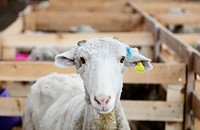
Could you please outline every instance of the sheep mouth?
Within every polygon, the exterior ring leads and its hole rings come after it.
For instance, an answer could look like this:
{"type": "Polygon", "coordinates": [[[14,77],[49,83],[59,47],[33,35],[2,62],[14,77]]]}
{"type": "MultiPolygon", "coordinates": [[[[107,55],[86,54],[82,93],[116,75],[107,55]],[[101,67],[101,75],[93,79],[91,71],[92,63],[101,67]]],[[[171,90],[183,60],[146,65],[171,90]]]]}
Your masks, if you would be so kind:
{"type": "Polygon", "coordinates": [[[112,112],[113,108],[111,108],[107,110],[102,110],[96,109],[96,110],[98,114],[103,115],[108,114],[112,112]]]}

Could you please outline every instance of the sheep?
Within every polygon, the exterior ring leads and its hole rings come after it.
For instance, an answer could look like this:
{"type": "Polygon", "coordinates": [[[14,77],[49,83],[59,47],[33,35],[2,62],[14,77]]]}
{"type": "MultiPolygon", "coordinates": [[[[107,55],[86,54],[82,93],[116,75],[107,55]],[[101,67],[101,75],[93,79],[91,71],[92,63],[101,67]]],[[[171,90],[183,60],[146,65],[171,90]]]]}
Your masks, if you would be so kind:
{"type": "MultiPolygon", "coordinates": [[[[127,67],[135,67],[138,62],[141,62],[144,66],[145,71],[150,71],[153,67],[150,59],[140,54],[137,48],[132,48],[125,44],[113,38],[106,37],[104,38],[96,38],[80,41],[77,46],[63,53],[59,54],[55,57],[55,66],[62,67],[75,66],[78,74],[82,79],[81,83],[74,84],[69,81],[71,77],[67,75],[60,78],[59,74],[49,75],[40,79],[32,86],[30,95],[28,97],[27,103],[24,114],[23,125],[24,130],[59,130],[63,129],[70,130],[77,130],[81,129],[86,130],[90,129],[99,130],[109,130],[113,129],[124,130],[129,130],[130,128],[123,109],[120,103],[120,98],[123,85],[123,75],[127,67]],[[68,84],[62,85],[62,84],[65,80],[68,84]]],[[[81,82],[79,78],[76,78],[77,82],[81,82]]]]}
{"type": "MultiPolygon", "coordinates": [[[[56,48],[52,46],[38,46],[32,49],[28,60],[31,61],[54,61],[54,57],[59,53],[63,52],[63,49],[61,48],[56,48]]],[[[79,25],[81,26],[73,27],[69,27],[69,32],[78,33],[94,33],[99,31],[95,29],[89,25],[79,25]]],[[[30,35],[34,33],[31,31],[25,31],[27,32],[25,33],[30,35]]],[[[44,34],[44,32],[39,31],[36,33],[40,34],[44,34]]]]}
{"type": "Polygon", "coordinates": [[[94,33],[98,32],[98,30],[93,28],[91,25],[78,25],[80,26],[75,26],[69,27],[69,32],[76,33],[94,33]]]}
{"type": "Polygon", "coordinates": [[[54,61],[55,56],[61,52],[57,49],[53,47],[36,47],[32,49],[30,55],[29,54],[29,59],[27,60],[32,61],[54,61]]]}
{"type": "MultiPolygon", "coordinates": [[[[200,33],[200,26],[199,24],[185,25],[179,25],[169,24],[168,29],[169,27],[169,30],[175,33],[200,33]]],[[[170,7],[168,13],[171,14],[190,14],[191,12],[182,8],[176,7],[170,7]]]]}

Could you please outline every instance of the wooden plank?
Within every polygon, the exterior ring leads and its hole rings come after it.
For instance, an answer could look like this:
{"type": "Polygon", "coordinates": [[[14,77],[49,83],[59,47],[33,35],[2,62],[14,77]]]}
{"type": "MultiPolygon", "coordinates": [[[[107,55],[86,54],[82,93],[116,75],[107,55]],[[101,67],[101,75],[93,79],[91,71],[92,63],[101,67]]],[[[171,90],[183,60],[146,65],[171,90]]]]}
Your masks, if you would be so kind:
{"type": "Polygon", "coordinates": [[[168,85],[167,88],[167,101],[173,102],[171,101],[176,102],[180,102],[184,103],[184,95],[183,91],[185,86],[183,85],[168,85]]]}
{"type": "Polygon", "coordinates": [[[2,53],[3,49],[2,46],[3,42],[3,38],[1,34],[0,35],[0,60],[2,60],[2,53]]]}
{"type": "MultiPolygon", "coordinates": [[[[0,81],[30,81],[35,80],[42,76],[46,75],[53,72],[66,73],[71,73],[76,72],[74,68],[61,69],[54,66],[52,62],[0,62],[0,81]]],[[[126,71],[124,82],[127,83],[137,83],[162,84],[185,84],[186,79],[185,75],[186,71],[186,66],[183,64],[159,64],[155,63],[156,64],[153,64],[154,68],[153,70],[142,74],[134,72],[132,68],[128,69],[127,73],[126,71]]]]}
{"type": "Polygon", "coordinates": [[[160,22],[165,25],[165,26],[170,24],[177,25],[192,24],[200,24],[200,15],[198,14],[194,14],[189,13],[185,14],[158,14],[153,16],[160,22]]]}
{"type": "Polygon", "coordinates": [[[3,68],[0,68],[0,76],[2,81],[32,81],[38,79],[38,78],[49,74],[53,72],[64,73],[75,73],[75,68],[63,69],[53,66],[55,65],[51,62],[32,62],[34,63],[28,62],[1,62],[0,65],[3,68]],[[5,69],[9,69],[10,70],[5,70],[5,69]]]}
{"type": "Polygon", "coordinates": [[[30,92],[31,86],[33,83],[33,82],[28,83],[27,81],[27,83],[19,82],[7,82],[3,84],[3,88],[7,87],[12,98],[13,97],[27,97],[29,92],[30,92]]]}
{"type": "Polygon", "coordinates": [[[183,64],[153,64],[154,68],[152,71],[147,72],[143,74],[138,74],[134,72],[130,69],[126,72],[125,79],[124,78],[125,83],[140,83],[157,84],[157,83],[164,84],[185,84],[185,72],[186,74],[185,65],[183,64]],[[134,75],[135,74],[137,75],[134,75]]]}
{"type": "MultiPolygon", "coordinates": [[[[184,104],[184,95],[182,91],[183,91],[184,87],[184,85],[168,85],[167,88],[167,102],[180,102],[184,104]]],[[[181,122],[166,122],[165,125],[165,130],[183,130],[183,122],[179,123],[181,122]]]]}
{"type": "MultiPolygon", "coordinates": [[[[34,18],[36,23],[36,26],[38,30],[51,31],[69,31],[69,28],[73,26],[88,25],[89,25],[96,29],[100,31],[107,31],[105,32],[112,31],[129,31],[142,24],[142,17],[138,14],[134,14],[114,13],[95,13],[83,12],[79,13],[69,12],[63,12],[49,11],[47,12],[37,12],[30,14],[26,14],[29,15],[33,15],[34,18]]],[[[31,22],[33,21],[28,21],[31,22]]]]}
{"type": "MultiPolygon", "coordinates": [[[[47,10],[53,10],[70,11],[82,11],[99,12],[127,12],[127,10],[128,6],[126,6],[126,2],[124,1],[107,1],[89,0],[85,0],[80,2],[78,1],[63,1],[65,2],[54,1],[56,2],[50,1],[49,8],[48,6],[47,10]]],[[[130,11],[130,10],[128,11],[129,13],[130,11]]]]}
{"type": "Polygon", "coordinates": [[[185,62],[187,65],[187,77],[185,93],[185,104],[184,109],[185,107],[184,112],[184,122],[185,120],[184,126],[184,130],[192,129],[191,128],[193,123],[192,114],[191,116],[192,106],[192,93],[194,89],[195,84],[195,80],[194,63],[194,58],[193,54],[195,50],[192,48],[193,49],[187,48],[187,52],[188,51],[186,56],[185,57],[185,62]]]}
{"type": "Polygon", "coordinates": [[[3,29],[2,35],[4,36],[18,34],[22,32],[24,28],[23,18],[21,16],[17,16],[19,17],[9,26],[4,30],[3,29]]]}
{"type": "Polygon", "coordinates": [[[0,98],[0,115],[3,116],[22,116],[24,110],[26,99],[22,98],[0,98]]]}
{"type": "Polygon", "coordinates": [[[25,30],[29,30],[34,31],[37,29],[36,26],[37,28],[35,16],[33,13],[24,13],[23,15],[25,26],[24,25],[25,30]]]}
{"type": "Polygon", "coordinates": [[[154,38],[156,42],[154,48],[154,61],[157,61],[160,54],[160,42],[157,40],[159,40],[160,32],[160,25],[161,27],[160,23],[157,22],[159,21],[157,21],[145,12],[139,7],[134,3],[130,1],[128,2],[131,7],[138,13],[142,15],[146,26],[146,29],[151,31],[153,34],[154,38]]]}
{"type": "Polygon", "coordinates": [[[2,60],[14,60],[15,59],[16,49],[12,48],[4,48],[2,44],[2,60]]]}
{"type": "Polygon", "coordinates": [[[195,80],[195,92],[196,90],[199,94],[200,92],[200,80],[195,80]]]}
{"type": "Polygon", "coordinates": [[[95,33],[79,34],[81,33],[75,34],[68,33],[48,34],[36,34],[38,33],[30,34],[23,34],[17,35],[10,37],[4,37],[3,42],[3,47],[6,48],[32,48],[38,46],[51,46],[65,48],[70,48],[76,45],[77,45],[78,41],[86,39],[88,39],[96,37],[100,38],[101,37],[113,37],[125,43],[127,43],[131,46],[137,46],[148,47],[152,47],[154,44],[154,39],[151,33],[147,32],[117,32],[115,33],[95,33]]]}
{"type": "Polygon", "coordinates": [[[195,119],[195,123],[194,124],[195,130],[199,130],[200,128],[200,120],[196,118],[195,119]]]}
{"type": "Polygon", "coordinates": [[[178,102],[171,102],[153,101],[123,101],[122,104],[123,107],[128,119],[130,120],[151,121],[171,121],[182,122],[183,120],[183,104],[178,102]]]}
{"type": "Polygon", "coordinates": [[[176,37],[181,40],[191,45],[195,44],[196,43],[198,42],[196,41],[200,41],[200,34],[196,33],[186,34],[182,33],[184,34],[178,33],[180,34],[176,34],[176,37]]]}
{"type": "Polygon", "coordinates": [[[35,18],[33,14],[32,15],[33,10],[33,6],[30,6],[30,5],[26,7],[21,14],[23,18],[24,24],[24,30],[30,30],[34,31],[36,28],[35,18]]]}
{"type": "Polygon", "coordinates": [[[157,32],[159,29],[160,24],[157,22],[159,21],[157,21],[144,11],[137,5],[133,2],[132,1],[128,1],[128,5],[134,10],[136,11],[134,12],[140,13],[138,14],[142,15],[143,18],[147,27],[147,29],[151,31],[156,39],[157,39],[158,32],[157,32]]]}
{"type": "Polygon", "coordinates": [[[195,52],[194,55],[194,70],[199,76],[200,74],[200,53],[199,52],[195,52]]]}
{"type": "Polygon", "coordinates": [[[170,1],[164,2],[158,1],[160,2],[148,2],[148,4],[145,3],[147,2],[136,2],[138,6],[139,6],[146,12],[152,15],[155,15],[161,13],[168,13],[171,8],[180,8],[189,12],[195,13],[199,13],[200,12],[199,3],[200,2],[178,2],[170,1]]]}
{"type": "Polygon", "coordinates": [[[199,93],[195,91],[193,91],[192,100],[192,107],[195,117],[199,119],[200,121],[200,110],[199,112],[200,108],[200,93],[199,93]]]}
{"type": "Polygon", "coordinates": [[[165,28],[163,27],[161,27],[160,34],[160,42],[164,43],[172,50],[183,60],[186,62],[187,60],[188,54],[188,50],[194,51],[194,49],[189,45],[183,41],[182,41],[176,37],[175,38],[174,34],[165,28]]]}
{"type": "Polygon", "coordinates": [[[165,130],[183,130],[183,123],[181,122],[182,123],[178,122],[166,122],[166,125],[165,130]]]}
{"type": "MultiPolygon", "coordinates": [[[[173,121],[182,122],[183,120],[183,104],[181,103],[164,102],[160,101],[155,101],[157,102],[151,101],[127,101],[123,100],[122,102],[122,106],[123,106],[128,119],[131,120],[140,120],[159,121],[173,121]]],[[[5,116],[21,116],[23,113],[26,100],[27,99],[21,98],[0,98],[0,115],[5,116]]]]}

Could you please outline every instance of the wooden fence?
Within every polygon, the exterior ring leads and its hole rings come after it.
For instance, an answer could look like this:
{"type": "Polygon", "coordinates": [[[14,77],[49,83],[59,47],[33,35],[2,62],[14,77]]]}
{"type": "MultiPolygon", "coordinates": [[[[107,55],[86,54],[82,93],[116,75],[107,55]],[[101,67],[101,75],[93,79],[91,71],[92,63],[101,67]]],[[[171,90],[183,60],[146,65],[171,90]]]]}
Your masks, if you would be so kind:
{"type": "MultiPolygon", "coordinates": [[[[33,81],[52,72],[69,73],[73,73],[75,68],[63,69],[59,69],[53,66],[52,62],[27,62],[5,61],[6,60],[13,60],[17,49],[22,48],[30,49],[37,46],[43,46],[50,45],[56,47],[61,47],[70,48],[76,44],[79,40],[86,39],[93,37],[97,37],[112,36],[132,46],[140,46],[140,47],[153,49],[154,61],[164,63],[153,63],[154,68],[152,71],[142,74],[137,74],[131,69],[128,70],[125,76],[124,82],[133,84],[137,83],[150,84],[162,84],[166,86],[165,88],[167,96],[165,101],[122,101],[122,105],[124,106],[126,115],[129,120],[148,121],[161,121],[165,122],[165,130],[186,130],[191,127],[191,111],[193,111],[195,118],[195,126],[197,130],[200,128],[200,112],[199,114],[200,104],[199,88],[200,83],[197,78],[197,74],[200,75],[200,54],[188,44],[194,44],[194,41],[198,40],[198,34],[192,35],[178,34],[174,34],[169,31],[158,22],[160,22],[165,25],[173,23],[170,19],[172,16],[157,15],[151,10],[152,3],[147,7],[140,2],[124,1],[119,2],[112,0],[113,4],[116,4],[116,9],[109,11],[109,1],[103,1],[102,7],[98,2],[92,2],[85,7],[77,3],[70,3],[72,9],[69,8],[63,13],[64,8],[69,4],[64,5],[57,3],[52,4],[56,0],[51,0],[50,6],[48,8],[28,7],[18,18],[13,24],[4,31],[0,37],[0,47],[1,51],[0,55],[2,60],[0,63],[0,81],[33,81]],[[66,33],[69,26],[79,25],[83,23],[92,25],[102,32],[87,34],[74,34],[66,33]],[[173,51],[174,53],[180,60],[173,64],[169,63],[169,56],[164,55],[162,47],[163,44],[173,51]],[[55,33],[39,34],[34,31],[38,30],[49,31],[56,31],[55,33]],[[80,14],[75,13],[77,7],[84,12],[80,14]],[[154,15],[158,20],[158,21],[150,16],[145,11],[149,12],[154,15]],[[167,19],[166,21],[162,22],[159,17],[167,19]],[[25,33],[28,30],[33,31],[31,34],[25,33]],[[105,10],[110,13],[104,14],[105,10]],[[113,22],[117,23],[114,26],[113,22]],[[96,19],[94,21],[90,19],[96,19]],[[57,20],[62,18],[62,20],[57,20]]],[[[22,92],[17,94],[18,97],[8,98],[0,98],[0,115],[8,116],[17,115],[22,115],[27,93],[30,89],[19,87],[22,92]]],[[[199,9],[194,6],[194,9],[191,8],[192,5],[181,4],[180,6],[187,8],[195,12],[199,9]]],[[[184,24],[190,22],[198,23],[198,20],[192,22],[193,15],[189,22],[182,19],[184,24]]],[[[17,89],[11,88],[12,93],[17,93],[17,89]]],[[[161,13],[165,13],[166,9],[164,7],[161,13]]],[[[159,4],[168,8],[170,7],[164,4],[159,4]]],[[[155,8],[156,12],[159,8],[155,8]]],[[[197,14],[194,14],[196,19],[197,14]]]]}

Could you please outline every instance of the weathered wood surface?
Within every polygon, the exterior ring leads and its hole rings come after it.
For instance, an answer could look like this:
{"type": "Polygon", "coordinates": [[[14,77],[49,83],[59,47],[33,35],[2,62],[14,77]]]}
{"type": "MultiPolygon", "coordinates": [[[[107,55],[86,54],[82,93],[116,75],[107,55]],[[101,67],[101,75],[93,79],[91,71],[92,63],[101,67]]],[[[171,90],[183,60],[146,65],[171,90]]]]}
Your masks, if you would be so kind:
{"type": "MultiPolygon", "coordinates": [[[[167,89],[166,95],[167,93],[167,97],[166,101],[169,102],[180,102],[184,104],[184,95],[182,91],[184,89],[185,85],[168,85],[166,89],[167,89]]],[[[182,122],[166,122],[165,125],[165,130],[183,130],[183,126],[182,122]]]]}
{"type": "Polygon", "coordinates": [[[82,13],[70,12],[50,11],[38,11],[40,12],[35,12],[25,15],[25,21],[26,29],[34,30],[55,31],[69,31],[69,28],[73,26],[88,25],[89,25],[98,30],[107,32],[110,31],[129,31],[133,30],[136,26],[138,26],[142,23],[142,19],[141,15],[137,14],[116,13],[100,13],[80,12],[82,13]]]}
{"type": "Polygon", "coordinates": [[[3,42],[3,38],[1,34],[0,36],[0,59],[2,59],[3,55],[2,50],[3,50],[2,46],[3,42]]]}
{"type": "Polygon", "coordinates": [[[133,120],[139,120],[160,121],[171,121],[182,122],[183,120],[183,104],[178,102],[171,102],[153,101],[122,101],[122,105],[124,106],[124,109],[128,119],[133,120]]]}
{"type": "Polygon", "coordinates": [[[195,130],[199,130],[200,128],[200,120],[196,118],[195,117],[195,121],[194,126],[195,130]]]}
{"type": "Polygon", "coordinates": [[[130,45],[131,46],[135,46],[150,47],[154,45],[154,39],[152,33],[148,32],[117,32],[115,33],[97,33],[77,34],[67,33],[43,34],[38,33],[40,34],[35,33],[31,34],[23,34],[15,35],[11,37],[10,36],[6,37],[3,38],[3,47],[6,48],[32,48],[38,46],[50,46],[66,48],[70,48],[76,45],[77,45],[78,41],[96,37],[100,38],[103,37],[113,37],[121,41],[130,45]]]}
{"type": "Polygon", "coordinates": [[[159,21],[157,21],[144,11],[134,3],[130,1],[128,3],[130,7],[132,7],[135,11],[136,12],[142,15],[142,16],[144,20],[145,25],[147,30],[151,31],[153,34],[155,42],[154,51],[154,59],[152,60],[157,61],[158,58],[160,54],[160,46],[158,41],[159,39],[160,29],[160,25],[161,27],[160,23],[157,22],[159,21]]]}
{"type": "Polygon", "coordinates": [[[136,2],[138,6],[139,6],[146,12],[150,14],[155,15],[161,13],[168,13],[170,9],[175,8],[179,8],[189,12],[195,13],[199,13],[200,11],[199,5],[200,3],[198,2],[179,2],[169,1],[171,2],[167,1],[163,2],[164,1],[158,1],[154,2],[156,1],[150,2],[148,0],[148,5],[147,3],[146,5],[147,1],[143,2],[137,1],[139,2],[136,2]]]}
{"type": "Polygon", "coordinates": [[[85,0],[83,1],[54,1],[50,1],[49,8],[48,6],[47,10],[53,10],[70,11],[82,11],[99,12],[130,12],[130,6],[129,8],[126,4],[126,1],[107,1],[89,0],[85,0]]]}
{"type": "Polygon", "coordinates": [[[5,88],[5,87],[8,88],[9,92],[12,98],[13,97],[27,97],[29,92],[30,92],[31,87],[33,83],[34,82],[25,82],[27,83],[23,82],[25,83],[21,82],[11,82],[5,81],[7,82],[3,82],[2,87],[5,88]]]}
{"type": "Polygon", "coordinates": [[[187,61],[187,57],[188,57],[189,50],[192,50],[190,51],[195,50],[192,47],[185,42],[179,39],[171,32],[165,28],[162,27],[160,31],[160,42],[164,43],[172,50],[185,62],[187,61]]]}
{"type": "Polygon", "coordinates": [[[0,98],[0,115],[3,116],[22,116],[24,109],[26,101],[26,99],[22,98],[0,98]]]}
{"type": "MultiPolygon", "coordinates": [[[[0,62],[0,80],[3,81],[32,81],[37,79],[42,76],[44,76],[53,72],[66,73],[74,73],[76,69],[69,67],[71,68],[64,69],[58,68],[54,66],[52,62],[0,62]]],[[[152,71],[146,72],[143,74],[138,73],[134,72],[132,68],[128,69],[125,75],[124,83],[138,83],[165,84],[185,84],[186,79],[185,75],[186,71],[186,66],[183,64],[159,64],[155,63],[153,64],[154,68],[152,71]]]]}
{"type": "Polygon", "coordinates": [[[179,34],[174,35],[179,39],[191,45],[192,45],[198,42],[199,40],[200,42],[200,34],[198,33],[192,33],[188,34],[182,33],[184,34],[179,33],[179,34]]]}
{"type": "Polygon", "coordinates": [[[158,34],[158,32],[157,32],[160,26],[161,25],[157,22],[159,21],[157,21],[148,14],[133,2],[129,1],[128,2],[129,6],[134,9],[135,12],[140,14],[140,16],[141,14],[144,20],[145,25],[146,24],[148,30],[151,31],[154,35],[155,39],[157,39],[156,37],[158,34]]]}
{"type": "Polygon", "coordinates": [[[170,24],[177,25],[192,24],[200,24],[200,15],[198,14],[193,14],[187,13],[189,14],[160,14],[154,15],[155,18],[164,25],[165,25],[165,26],[170,24]]]}
{"type": "Polygon", "coordinates": [[[194,71],[198,74],[200,75],[200,53],[199,52],[195,52],[194,55],[194,71]]]}
{"type": "MultiPolygon", "coordinates": [[[[126,101],[122,100],[122,106],[123,106],[128,119],[131,120],[140,120],[159,121],[173,121],[182,122],[183,120],[183,104],[178,102],[173,103],[175,102],[149,101],[126,101]]],[[[24,110],[26,99],[24,98],[0,98],[0,115],[5,116],[22,116],[24,110]]]]}
{"type": "Polygon", "coordinates": [[[195,117],[199,119],[200,121],[200,93],[195,91],[193,91],[192,100],[192,107],[195,117]]]}

